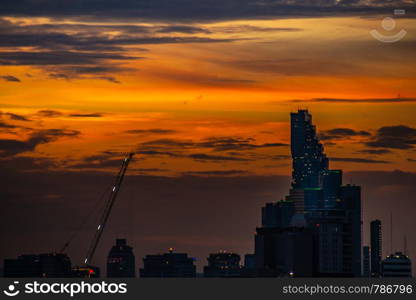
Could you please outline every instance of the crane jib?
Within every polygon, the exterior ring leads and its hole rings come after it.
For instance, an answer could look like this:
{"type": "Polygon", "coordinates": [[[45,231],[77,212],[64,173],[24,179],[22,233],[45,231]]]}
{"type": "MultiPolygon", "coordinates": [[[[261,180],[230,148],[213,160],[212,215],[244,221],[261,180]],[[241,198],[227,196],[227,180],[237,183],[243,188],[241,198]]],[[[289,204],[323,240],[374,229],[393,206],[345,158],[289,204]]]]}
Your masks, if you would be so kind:
{"type": "Polygon", "coordinates": [[[109,197],[106,203],[105,208],[101,217],[99,225],[98,225],[84,261],[85,264],[90,263],[92,261],[94,254],[99,242],[112,209],[124,178],[125,173],[131,160],[133,157],[134,153],[129,153],[127,157],[123,159],[122,165],[116,177],[116,180],[109,197]]]}

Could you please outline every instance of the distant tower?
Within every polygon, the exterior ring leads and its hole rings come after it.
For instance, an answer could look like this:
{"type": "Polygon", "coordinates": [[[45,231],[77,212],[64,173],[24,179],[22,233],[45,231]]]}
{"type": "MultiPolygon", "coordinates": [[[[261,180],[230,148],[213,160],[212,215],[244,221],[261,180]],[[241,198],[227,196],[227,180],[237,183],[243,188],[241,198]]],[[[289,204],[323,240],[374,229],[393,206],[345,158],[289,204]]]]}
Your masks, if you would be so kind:
{"type": "Polygon", "coordinates": [[[370,223],[370,228],[371,250],[371,276],[374,277],[379,277],[380,275],[380,268],[382,252],[382,236],[381,221],[379,220],[375,220],[370,223]]]}
{"type": "Polygon", "coordinates": [[[362,276],[367,278],[370,277],[370,247],[368,246],[363,246],[363,269],[362,276]]]}
{"type": "Polygon", "coordinates": [[[124,277],[135,277],[135,257],[132,250],[133,248],[127,245],[126,239],[116,239],[116,245],[113,246],[110,251],[107,260],[107,277],[111,278],[124,277]]]}

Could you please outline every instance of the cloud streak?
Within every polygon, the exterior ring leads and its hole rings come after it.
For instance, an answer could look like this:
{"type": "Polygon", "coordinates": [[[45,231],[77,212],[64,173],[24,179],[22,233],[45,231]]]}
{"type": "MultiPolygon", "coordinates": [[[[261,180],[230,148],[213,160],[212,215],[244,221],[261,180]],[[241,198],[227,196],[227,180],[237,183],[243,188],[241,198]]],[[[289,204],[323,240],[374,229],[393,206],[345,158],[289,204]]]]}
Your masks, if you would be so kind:
{"type": "Polygon", "coordinates": [[[50,143],[59,139],[63,137],[74,137],[79,136],[80,132],[75,130],[57,129],[45,129],[47,130],[42,130],[32,133],[28,139],[23,141],[11,139],[0,139],[0,152],[1,156],[11,156],[22,153],[26,152],[30,152],[35,150],[38,145],[50,143]]]}
{"type": "Polygon", "coordinates": [[[398,98],[365,98],[357,99],[335,98],[322,98],[304,99],[300,99],[290,100],[290,102],[295,103],[310,103],[315,102],[320,103],[375,103],[373,104],[382,103],[399,103],[416,102],[416,98],[396,97],[398,98]]]}
{"type": "Polygon", "coordinates": [[[409,149],[414,148],[414,145],[416,145],[416,128],[409,127],[404,125],[398,125],[394,126],[385,126],[378,129],[374,137],[369,141],[365,143],[366,146],[374,148],[402,149],[409,149]]]}

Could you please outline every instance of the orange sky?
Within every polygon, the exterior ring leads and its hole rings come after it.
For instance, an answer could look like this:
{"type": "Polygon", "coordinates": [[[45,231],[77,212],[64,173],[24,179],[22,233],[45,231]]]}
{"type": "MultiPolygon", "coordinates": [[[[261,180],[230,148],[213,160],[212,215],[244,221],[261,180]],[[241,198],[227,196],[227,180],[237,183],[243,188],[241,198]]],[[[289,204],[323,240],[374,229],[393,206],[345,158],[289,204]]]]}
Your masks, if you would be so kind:
{"type": "MultiPolygon", "coordinates": [[[[405,18],[397,20],[397,28],[405,28],[408,33],[402,41],[391,44],[378,42],[368,33],[372,28],[380,28],[381,17],[333,17],[329,18],[301,18],[269,20],[246,20],[192,24],[199,29],[194,32],[154,32],[144,34],[145,38],[198,38],[192,42],[174,42],[120,44],[125,59],[99,59],[93,64],[53,64],[17,62],[19,58],[0,67],[1,82],[0,91],[1,128],[0,139],[27,142],[41,130],[56,129],[67,132],[58,136],[43,132],[49,140],[36,144],[33,148],[13,153],[12,157],[33,157],[51,160],[54,164],[49,168],[63,168],[76,171],[87,168],[107,168],[104,163],[119,158],[125,152],[135,149],[170,153],[140,154],[133,167],[139,173],[175,176],[179,174],[214,170],[237,171],[258,174],[290,174],[289,149],[287,145],[261,146],[272,143],[289,144],[289,112],[306,106],[312,113],[319,132],[337,128],[346,128],[375,134],[380,127],[402,125],[412,128],[416,127],[414,116],[416,92],[416,62],[414,58],[415,20],[405,18]],[[220,139],[233,138],[239,146],[234,150],[220,150],[201,144],[213,138],[220,139]],[[85,67],[108,67],[112,71],[104,72],[79,71],[85,67]],[[156,140],[166,141],[156,147],[144,143],[156,140]],[[312,100],[317,98],[341,99],[341,102],[312,100]],[[56,114],[47,116],[38,111],[53,110],[56,114]],[[23,115],[27,120],[14,119],[11,114],[23,115]],[[6,76],[13,76],[20,81],[7,80],[6,76]],[[91,159],[100,154],[100,159],[91,159]]],[[[329,157],[342,158],[332,163],[332,167],[350,170],[414,170],[416,154],[413,148],[395,149],[384,147],[385,153],[373,154],[359,152],[368,148],[365,143],[375,138],[366,134],[337,138],[325,147],[329,157]],[[367,161],[347,161],[359,158],[367,161]]],[[[60,22],[47,18],[2,18],[14,30],[40,30],[35,26],[49,24],[60,28],[51,28],[49,32],[83,36],[90,38],[96,35],[116,39],[125,34],[124,29],[116,29],[121,23],[93,23],[64,20],[60,22]],[[68,25],[85,25],[80,28],[68,25]]],[[[2,47],[1,54],[16,51],[35,53],[52,50],[36,46],[2,47]]],[[[128,23],[149,28],[172,25],[161,23],[128,23]]],[[[76,49],[69,49],[75,53],[86,53],[76,49]]],[[[119,53],[114,50],[107,50],[109,54],[119,53]]]]}

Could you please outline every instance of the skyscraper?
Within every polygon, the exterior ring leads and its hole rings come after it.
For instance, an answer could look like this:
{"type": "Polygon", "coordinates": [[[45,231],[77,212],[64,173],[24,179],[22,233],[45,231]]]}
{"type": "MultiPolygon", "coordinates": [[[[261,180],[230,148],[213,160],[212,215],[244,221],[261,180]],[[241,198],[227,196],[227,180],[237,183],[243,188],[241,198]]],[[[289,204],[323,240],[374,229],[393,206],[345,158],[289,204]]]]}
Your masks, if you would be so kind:
{"type": "Polygon", "coordinates": [[[107,262],[107,277],[111,278],[124,277],[136,277],[135,270],[135,258],[132,247],[127,245],[126,239],[116,239],[116,244],[111,249],[108,255],[107,262]]]}
{"type": "Polygon", "coordinates": [[[319,141],[316,134],[316,129],[312,122],[312,117],[307,110],[300,110],[295,113],[291,113],[291,151],[293,163],[292,180],[292,184],[293,188],[310,188],[319,187],[321,182],[321,176],[324,171],[328,169],[328,159],[324,152],[323,146],[319,141]]]}
{"type": "Polygon", "coordinates": [[[263,208],[262,215],[262,228],[257,228],[256,243],[256,267],[271,269],[276,268],[288,271],[296,260],[284,249],[289,249],[296,243],[300,241],[309,247],[309,251],[314,252],[308,261],[315,265],[301,273],[317,274],[318,276],[341,277],[361,276],[361,190],[359,186],[351,185],[342,186],[342,170],[329,170],[329,162],[317,135],[316,128],[313,124],[311,115],[306,109],[291,113],[291,151],[293,164],[291,189],[284,202],[270,203],[263,208]],[[308,229],[304,231],[298,231],[303,228],[308,229]]]}
{"type": "Polygon", "coordinates": [[[380,268],[382,252],[382,234],[381,221],[379,220],[373,220],[370,224],[370,228],[371,250],[371,276],[374,277],[378,277],[381,275],[380,268]]]}

